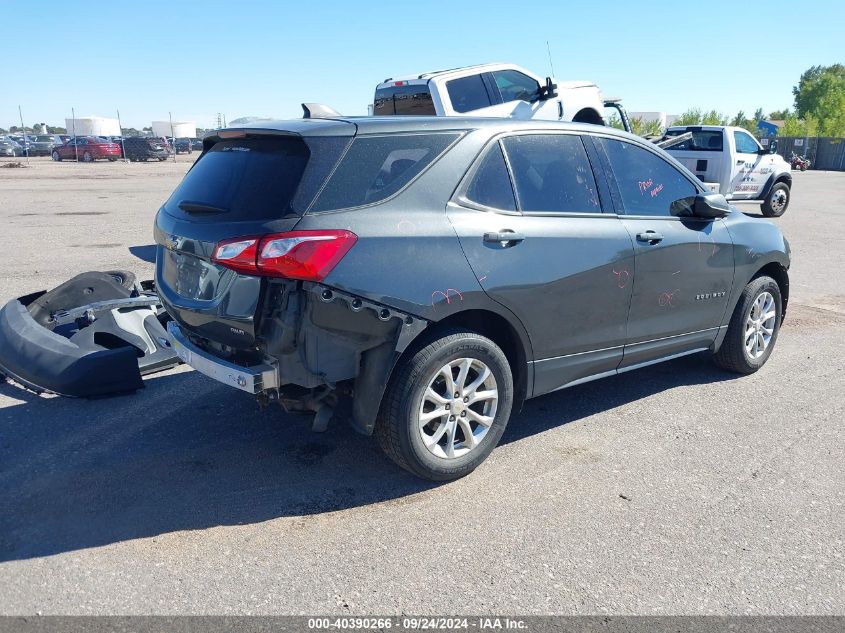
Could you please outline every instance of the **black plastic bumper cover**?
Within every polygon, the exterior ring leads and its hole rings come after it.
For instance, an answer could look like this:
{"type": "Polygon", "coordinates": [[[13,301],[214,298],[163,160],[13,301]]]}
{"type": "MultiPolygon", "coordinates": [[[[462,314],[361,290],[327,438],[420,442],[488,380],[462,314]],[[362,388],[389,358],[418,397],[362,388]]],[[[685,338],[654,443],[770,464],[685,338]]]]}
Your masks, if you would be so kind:
{"type": "Polygon", "coordinates": [[[23,304],[17,300],[12,300],[0,310],[0,372],[31,389],[76,397],[91,397],[133,391],[144,387],[135,350],[129,347],[91,351],[82,349],[66,338],[47,329],[36,322],[23,304]]]}

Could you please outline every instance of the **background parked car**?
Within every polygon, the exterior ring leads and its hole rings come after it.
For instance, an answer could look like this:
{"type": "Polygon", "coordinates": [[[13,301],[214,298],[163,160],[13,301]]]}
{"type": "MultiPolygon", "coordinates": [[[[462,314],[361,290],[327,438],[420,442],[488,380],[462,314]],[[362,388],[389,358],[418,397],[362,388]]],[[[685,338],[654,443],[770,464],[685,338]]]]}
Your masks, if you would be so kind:
{"type": "Polygon", "coordinates": [[[186,153],[190,154],[193,150],[190,138],[177,138],[173,144],[176,153],[186,153]]]}
{"type": "Polygon", "coordinates": [[[30,150],[33,136],[29,135],[9,135],[9,138],[19,144],[22,149],[22,155],[29,153],[31,153],[27,151],[30,150]]]}
{"type": "Polygon", "coordinates": [[[9,135],[0,136],[0,142],[7,147],[0,148],[0,155],[9,156],[23,156],[25,152],[23,147],[9,135]]]}
{"type": "Polygon", "coordinates": [[[78,137],[53,148],[52,157],[54,161],[69,160],[78,160],[84,162],[91,162],[98,159],[107,159],[113,162],[121,156],[120,146],[110,141],[91,136],[78,137]]]}
{"type": "Polygon", "coordinates": [[[193,150],[198,151],[202,151],[203,147],[203,143],[202,139],[196,138],[192,138],[191,141],[191,146],[193,150]]]}
{"type": "Polygon", "coordinates": [[[148,137],[126,137],[123,142],[123,150],[126,156],[131,162],[146,161],[152,159],[163,161],[167,159],[169,154],[165,147],[161,142],[160,139],[148,137]]]}
{"type": "Polygon", "coordinates": [[[54,146],[61,144],[55,136],[51,135],[38,135],[36,136],[30,137],[30,155],[37,156],[50,156],[54,146]]]}
{"type": "Polygon", "coordinates": [[[6,137],[0,137],[0,156],[7,156],[11,157],[20,156],[24,154],[23,148],[16,142],[6,137]]]}

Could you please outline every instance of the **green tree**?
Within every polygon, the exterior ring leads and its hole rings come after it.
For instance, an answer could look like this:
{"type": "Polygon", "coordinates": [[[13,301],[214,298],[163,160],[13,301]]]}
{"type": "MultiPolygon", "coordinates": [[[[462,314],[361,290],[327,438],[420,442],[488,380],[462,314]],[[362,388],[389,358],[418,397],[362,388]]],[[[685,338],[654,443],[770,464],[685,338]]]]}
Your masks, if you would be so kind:
{"type": "MultiPolygon", "coordinates": [[[[619,129],[624,129],[621,118],[617,113],[613,113],[610,117],[607,118],[607,125],[614,128],[619,129]]],[[[199,130],[198,128],[197,133],[201,139],[203,131],[199,130]]]]}
{"type": "MultiPolygon", "coordinates": [[[[646,121],[640,117],[634,117],[630,119],[631,129],[632,133],[641,136],[650,136],[662,135],[663,129],[659,121],[646,121]]],[[[621,129],[621,120],[619,126],[621,129]]]]}
{"type": "Polygon", "coordinates": [[[785,109],[781,110],[771,111],[768,116],[768,120],[785,120],[790,113],[790,109],[785,109]]]}
{"type": "Polygon", "coordinates": [[[675,121],[673,124],[680,126],[701,124],[703,116],[701,110],[697,108],[691,108],[682,113],[675,121]]]}
{"type": "Polygon", "coordinates": [[[841,64],[835,64],[831,66],[813,66],[801,75],[798,86],[793,87],[793,92],[797,117],[806,121],[808,116],[812,116],[817,122],[817,134],[825,136],[845,136],[845,67],[841,64]]]}
{"type": "Polygon", "coordinates": [[[711,110],[703,115],[702,124],[705,125],[727,125],[727,117],[720,113],[715,110],[711,110]]]}

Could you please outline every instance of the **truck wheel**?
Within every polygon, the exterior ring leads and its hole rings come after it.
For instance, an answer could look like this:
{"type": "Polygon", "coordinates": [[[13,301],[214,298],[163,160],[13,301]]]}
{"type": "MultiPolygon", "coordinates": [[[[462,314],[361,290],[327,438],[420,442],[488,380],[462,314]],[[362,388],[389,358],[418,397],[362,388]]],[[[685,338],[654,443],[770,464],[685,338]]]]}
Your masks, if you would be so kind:
{"type": "Polygon", "coordinates": [[[488,456],[500,439],[509,419],[513,402],[513,380],[510,366],[502,350],[491,340],[473,332],[453,331],[430,343],[402,360],[395,370],[382,403],[375,430],[376,437],[385,453],[400,466],[420,477],[435,481],[450,481],[469,474],[488,456]]]}
{"type": "Polygon", "coordinates": [[[787,209],[790,199],[790,188],[785,182],[777,182],[767,196],[761,207],[763,215],[767,217],[779,217],[783,215],[787,209]]]}
{"type": "Polygon", "coordinates": [[[713,357],[717,365],[730,371],[745,374],[753,373],[763,366],[770,356],[776,342],[782,320],[782,300],[779,286],[772,277],[762,276],[752,280],[745,288],[732,315],[726,336],[721,346],[713,357]]]}

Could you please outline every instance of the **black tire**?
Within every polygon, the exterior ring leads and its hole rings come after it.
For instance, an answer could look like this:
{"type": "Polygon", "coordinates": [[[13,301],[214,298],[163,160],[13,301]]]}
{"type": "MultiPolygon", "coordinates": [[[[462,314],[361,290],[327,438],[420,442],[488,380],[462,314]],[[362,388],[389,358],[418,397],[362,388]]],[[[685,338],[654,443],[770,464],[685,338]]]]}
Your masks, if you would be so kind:
{"type": "Polygon", "coordinates": [[[82,161],[85,162],[94,162],[93,156],[87,151],[83,153],[82,157],[82,161]]]}
{"type": "MultiPolygon", "coordinates": [[[[422,478],[440,482],[453,480],[467,475],[483,462],[498,443],[509,420],[514,396],[512,372],[506,356],[493,341],[476,333],[465,331],[450,331],[404,357],[395,369],[382,402],[374,434],[385,453],[401,467],[422,478]],[[423,403],[423,397],[438,370],[450,362],[464,357],[479,361],[489,368],[495,381],[498,394],[497,407],[492,422],[478,444],[464,455],[449,458],[439,457],[425,447],[419,427],[418,414],[423,403]]],[[[466,438],[462,430],[455,432],[455,437],[462,436],[465,444],[466,438]]],[[[446,425],[446,419],[439,422],[446,425]]]]}
{"type": "Polygon", "coordinates": [[[134,289],[136,281],[136,275],[132,272],[120,270],[108,270],[103,273],[110,276],[119,284],[129,290],[134,289]]]}
{"type": "Polygon", "coordinates": [[[761,207],[763,215],[767,217],[780,217],[786,212],[791,198],[791,192],[789,186],[783,182],[778,182],[773,187],[766,197],[761,207]],[[785,195],[785,199],[782,205],[775,202],[780,196],[781,192],[785,195]]]}
{"type": "Polygon", "coordinates": [[[109,157],[108,160],[110,162],[114,162],[118,159],[115,157],[109,157]]]}
{"type": "Polygon", "coordinates": [[[57,151],[53,151],[55,152],[52,152],[52,160],[57,162],[61,162],[62,160],[61,156],[57,151]]]}
{"type": "Polygon", "coordinates": [[[763,366],[769,358],[776,343],[782,320],[782,298],[779,286],[773,278],[766,276],[760,276],[750,281],[743,291],[732,315],[724,341],[714,356],[715,363],[724,369],[743,374],[752,374],[763,366]],[[757,299],[766,291],[774,298],[775,317],[773,331],[764,352],[757,358],[752,357],[746,347],[745,341],[746,327],[750,314],[757,299]]]}

